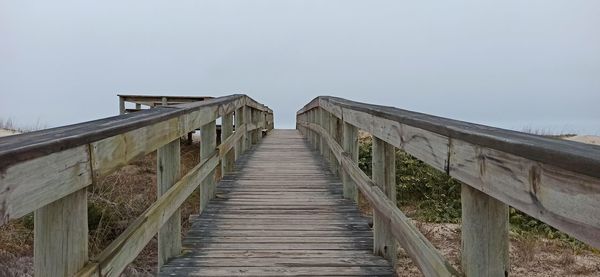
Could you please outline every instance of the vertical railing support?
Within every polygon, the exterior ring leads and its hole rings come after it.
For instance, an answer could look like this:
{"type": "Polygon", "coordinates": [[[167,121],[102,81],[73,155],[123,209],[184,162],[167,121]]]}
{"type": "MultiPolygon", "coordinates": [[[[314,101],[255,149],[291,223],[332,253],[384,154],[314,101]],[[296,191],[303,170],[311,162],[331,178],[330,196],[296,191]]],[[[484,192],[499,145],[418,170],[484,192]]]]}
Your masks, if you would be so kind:
{"type": "MultiPolygon", "coordinates": [[[[177,139],[161,147],[157,151],[157,196],[159,197],[168,191],[180,178],[180,139],[177,139]]],[[[181,214],[179,208],[160,229],[158,235],[158,265],[159,269],[164,264],[171,258],[180,254],[182,248],[181,239],[181,214]]]]}
{"type": "MultiPolygon", "coordinates": [[[[233,120],[234,116],[232,112],[223,116],[222,117],[221,138],[221,142],[223,142],[233,134],[233,120]]],[[[224,154],[221,162],[222,166],[222,174],[224,175],[229,172],[233,171],[234,162],[235,158],[235,154],[233,150],[224,154]]]]}
{"type": "Polygon", "coordinates": [[[84,188],[34,211],[34,276],[71,276],[78,272],[85,264],[88,260],[88,230],[87,207],[87,189],[84,188]]]}
{"type": "Polygon", "coordinates": [[[247,127],[245,133],[245,138],[244,142],[245,144],[244,151],[249,150],[252,144],[252,131],[249,130],[248,125],[253,122],[252,115],[252,111],[251,113],[252,108],[248,106],[244,106],[244,123],[245,121],[247,127]]]}
{"type": "MultiPolygon", "coordinates": [[[[205,125],[200,128],[201,135],[200,158],[201,163],[210,157],[214,152],[216,148],[216,121],[213,121],[205,125]]],[[[215,169],[203,180],[200,186],[200,212],[202,212],[207,205],[210,199],[212,199],[214,194],[215,176],[215,169]]]]}
{"type": "Polygon", "coordinates": [[[235,123],[235,127],[234,125],[235,131],[236,133],[241,132],[242,136],[238,141],[235,146],[235,159],[236,161],[240,158],[244,151],[244,142],[245,126],[243,129],[242,126],[244,123],[243,107],[239,107],[241,108],[236,109],[234,117],[235,123]]]}
{"type": "MultiPolygon", "coordinates": [[[[350,157],[354,162],[358,162],[359,147],[358,140],[358,128],[348,123],[343,122],[343,149],[350,157]]],[[[357,190],[356,185],[348,173],[344,171],[342,176],[343,188],[343,194],[344,198],[353,200],[358,204],[358,194],[357,190]]]]}
{"type": "MultiPolygon", "coordinates": [[[[339,126],[337,117],[334,115],[328,112],[329,118],[328,117],[329,123],[329,133],[336,142],[341,145],[339,141],[339,130],[340,126],[339,126]]],[[[334,175],[338,175],[339,177],[339,165],[337,160],[332,152],[330,152],[330,163],[331,171],[332,171],[334,175]]]]}
{"type": "MultiPolygon", "coordinates": [[[[316,136],[315,132],[311,129],[307,129],[308,134],[309,138],[310,146],[314,149],[316,149],[316,145],[315,140],[316,142],[316,136]]],[[[314,123],[314,110],[309,110],[307,113],[307,121],[310,123],[314,123]]]]}
{"type": "MultiPolygon", "coordinates": [[[[317,115],[316,118],[316,122],[319,126],[324,127],[324,112],[325,112],[322,108],[318,107],[316,110],[317,115]]],[[[325,157],[326,149],[325,150],[326,146],[325,138],[321,135],[319,135],[319,141],[318,143],[319,147],[319,151],[321,155],[321,156],[325,157]]]]}
{"type": "Polygon", "coordinates": [[[120,115],[125,114],[125,100],[123,96],[119,96],[119,113],[120,115]]]}
{"type": "MultiPolygon", "coordinates": [[[[324,109],[320,107],[320,124],[321,126],[326,132],[328,135],[330,132],[330,127],[329,125],[330,121],[329,116],[330,118],[330,113],[324,109]]],[[[326,140],[326,136],[323,136],[321,142],[322,147],[323,149],[321,153],[325,161],[330,166],[332,161],[331,156],[331,152],[326,140]]],[[[330,167],[330,172],[331,170],[333,173],[333,168],[330,167]]]]}
{"type": "Polygon", "coordinates": [[[499,277],[508,276],[509,271],[508,254],[509,245],[508,236],[508,229],[509,225],[508,216],[509,210],[507,205],[470,186],[463,184],[461,188],[462,216],[461,237],[462,235],[462,269],[466,276],[486,276],[499,277]]]}
{"type": "MultiPolygon", "coordinates": [[[[374,136],[373,135],[372,154],[372,177],[373,181],[386,195],[393,203],[396,203],[395,149],[394,146],[374,136]]],[[[391,231],[390,222],[385,220],[385,217],[375,210],[373,210],[373,214],[374,254],[384,257],[394,265],[397,259],[397,254],[396,243],[391,231]]]]}

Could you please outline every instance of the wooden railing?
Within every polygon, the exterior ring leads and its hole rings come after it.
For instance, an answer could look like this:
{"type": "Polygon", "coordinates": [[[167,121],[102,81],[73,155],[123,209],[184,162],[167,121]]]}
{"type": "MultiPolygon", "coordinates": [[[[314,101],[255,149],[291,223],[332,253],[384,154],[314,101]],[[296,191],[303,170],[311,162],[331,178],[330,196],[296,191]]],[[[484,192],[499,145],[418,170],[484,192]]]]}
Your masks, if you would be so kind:
{"type": "Polygon", "coordinates": [[[34,211],[34,264],[35,276],[118,276],[158,232],[159,265],[181,252],[180,221],[180,206],[199,185],[201,192],[200,207],[201,211],[214,195],[216,182],[223,174],[232,170],[234,160],[253,144],[258,143],[263,129],[273,129],[272,110],[244,95],[233,95],[204,101],[170,106],[164,106],[129,114],[73,125],[7,137],[0,139],[0,225],[34,211]],[[88,260],[87,193],[86,188],[125,165],[157,150],[157,200],[99,255],[88,260]],[[179,176],[180,160],[180,137],[197,129],[201,129],[200,163],[183,176],[179,176]],[[222,118],[222,144],[216,145],[216,119],[222,118]]]}
{"type": "Polygon", "coordinates": [[[318,97],[297,112],[297,127],[331,164],[333,171],[342,174],[345,198],[356,199],[358,188],[374,208],[374,252],[394,262],[396,258],[396,239],[425,276],[447,276],[464,274],[468,276],[507,276],[509,270],[508,257],[508,210],[509,205],[534,217],[594,247],[600,247],[600,147],[489,127],[388,107],[361,103],[333,97],[318,97]],[[394,161],[395,148],[399,148],[439,170],[443,171],[463,183],[461,190],[462,212],[462,261],[462,273],[452,267],[406,216],[396,207],[394,161]],[[373,135],[373,165],[372,180],[358,167],[358,128],[373,135]]]}

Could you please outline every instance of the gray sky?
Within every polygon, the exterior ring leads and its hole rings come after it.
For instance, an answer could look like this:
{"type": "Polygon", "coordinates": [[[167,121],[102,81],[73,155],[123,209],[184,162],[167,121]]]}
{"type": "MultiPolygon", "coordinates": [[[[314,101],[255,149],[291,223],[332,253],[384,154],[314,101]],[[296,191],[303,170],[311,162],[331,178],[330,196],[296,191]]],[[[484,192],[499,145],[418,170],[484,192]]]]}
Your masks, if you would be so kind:
{"type": "Polygon", "coordinates": [[[355,1],[349,0],[241,1],[52,1],[0,0],[0,118],[12,118],[20,125],[33,125],[37,120],[52,127],[115,115],[118,111],[116,93],[191,95],[225,95],[233,93],[245,93],[275,109],[277,128],[294,127],[295,111],[317,95],[333,95],[364,102],[387,105],[506,128],[520,129],[524,127],[600,135],[600,0],[427,1],[355,1]]]}

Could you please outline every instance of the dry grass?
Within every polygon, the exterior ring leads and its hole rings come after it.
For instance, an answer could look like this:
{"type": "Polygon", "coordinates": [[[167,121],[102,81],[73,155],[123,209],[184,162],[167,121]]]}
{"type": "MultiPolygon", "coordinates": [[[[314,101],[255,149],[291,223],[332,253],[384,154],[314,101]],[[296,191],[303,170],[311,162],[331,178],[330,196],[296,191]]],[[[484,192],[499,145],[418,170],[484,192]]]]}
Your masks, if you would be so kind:
{"type": "MultiPolygon", "coordinates": [[[[112,241],[127,228],[130,223],[147,209],[156,199],[156,153],[151,153],[144,158],[122,168],[116,172],[104,178],[97,184],[89,187],[88,194],[89,237],[90,257],[98,254],[112,241]]],[[[0,276],[32,276],[32,265],[33,227],[32,214],[23,218],[12,221],[4,226],[0,227],[0,276]]],[[[156,236],[150,242],[138,257],[124,272],[124,276],[153,276],[156,272],[157,263],[156,236]]],[[[180,171],[184,174],[199,163],[199,144],[187,145],[182,142],[181,153],[182,167],[180,171]]],[[[188,218],[191,213],[198,213],[199,193],[195,192],[182,206],[182,212],[183,232],[189,228],[188,218]]]]}
{"type": "MultiPolygon", "coordinates": [[[[531,235],[524,237],[510,233],[510,276],[530,276],[539,277],[562,276],[600,276],[600,256],[587,250],[577,249],[560,240],[548,240],[531,235]]],[[[460,239],[461,233],[459,224],[441,223],[431,223],[415,222],[416,226],[439,251],[455,268],[460,269],[460,239]]],[[[397,272],[399,276],[423,276],[405,252],[401,250],[399,255],[397,272]]]]}

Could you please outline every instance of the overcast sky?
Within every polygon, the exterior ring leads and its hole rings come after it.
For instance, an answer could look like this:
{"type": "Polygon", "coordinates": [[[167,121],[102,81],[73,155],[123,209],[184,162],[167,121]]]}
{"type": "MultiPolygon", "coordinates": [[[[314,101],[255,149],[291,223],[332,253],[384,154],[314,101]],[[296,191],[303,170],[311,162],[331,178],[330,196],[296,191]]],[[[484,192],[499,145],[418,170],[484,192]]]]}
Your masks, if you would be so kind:
{"type": "Polygon", "coordinates": [[[49,126],[57,126],[110,116],[118,113],[117,93],[172,95],[221,95],[245,93],[274,109],[277,128],[294,128],[295,111],[317,95],[333,95],[355,100],[398,107],[452,118],[519,130],[525,127],[600,135],[600,0],[420,1],[357,1],[345,0],[259,1],[255,0],[225,1],[48,1],[0,0],[0,118],[11,118],[21,125],[33,125],[37,120],[49,126]]]}

